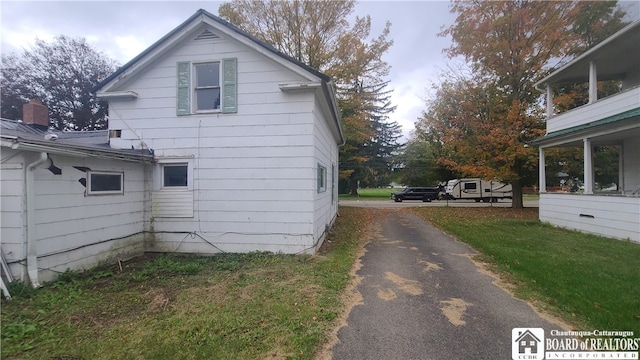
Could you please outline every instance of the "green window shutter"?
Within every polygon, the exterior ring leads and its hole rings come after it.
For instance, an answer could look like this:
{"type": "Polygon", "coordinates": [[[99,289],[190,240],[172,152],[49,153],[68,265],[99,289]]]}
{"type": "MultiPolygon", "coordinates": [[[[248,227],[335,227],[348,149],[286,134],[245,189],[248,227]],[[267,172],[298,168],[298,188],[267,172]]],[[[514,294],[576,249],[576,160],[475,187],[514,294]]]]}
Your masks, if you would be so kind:
{"type": "Polygon", "coordinates": [[[177,62],[177,91],[176,95],[177,101],[177,116],[188,115],[191,113],[190,104],[190,69],[191,67],[190,62],[177,62]]]}
{"type": "Polygon", "coordinates": [[[237,113],[237,58],[228,58],[222,60],[222,68],[223,66],[222,75],[222,113],[237,113]]]}

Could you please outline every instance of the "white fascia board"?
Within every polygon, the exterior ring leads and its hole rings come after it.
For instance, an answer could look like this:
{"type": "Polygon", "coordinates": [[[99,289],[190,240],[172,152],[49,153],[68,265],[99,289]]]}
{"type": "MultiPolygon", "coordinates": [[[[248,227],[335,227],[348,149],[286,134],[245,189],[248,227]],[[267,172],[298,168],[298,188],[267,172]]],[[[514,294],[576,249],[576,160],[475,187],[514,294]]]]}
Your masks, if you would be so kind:
{"type": "Polygon", "coordinates": [[[131,100],[135,99],[139,96],[136,92],[132,91],[121,91],[105,92],[100,91],[96,95],[98,98],[110,100],[131,100]]]}
{"type": "Polygon", "coordinates": [[[132,78],[138,73],[145,69],[157,59],[175,47],[183,40],[192,34],[199,26],[202,22],[195,20],[183,29],[175,34],[170,38],[165,40],[149,53],[139,59],[125,71],[102,88],[96,95],[99,97],[108,97],[108,93],[112,92],[116,93],[125,92],[127,91],[109,91],[112,89],[116,89],[119,85],[132,78]]]}
{"type": "Polygon", "coordinates": [[[212,27],[221,33],[228,37],[236,40],[248,47],[252,48],[261,54],[269,58],[297,74],[313,82],[320,82],[322,79],[291,62],[258,45],[250,39],[237,33],[231,29],[218,23],[203,15],[203,22],[212,27]]]}
{"type": "Polygon", "coordinates": [[[313,90],[318,89],[321,87],[322,83],[320,82],[296,82],[294,83],[283,83],[279,84],[279,86],[280,90],[285,91],[313,90]]]}

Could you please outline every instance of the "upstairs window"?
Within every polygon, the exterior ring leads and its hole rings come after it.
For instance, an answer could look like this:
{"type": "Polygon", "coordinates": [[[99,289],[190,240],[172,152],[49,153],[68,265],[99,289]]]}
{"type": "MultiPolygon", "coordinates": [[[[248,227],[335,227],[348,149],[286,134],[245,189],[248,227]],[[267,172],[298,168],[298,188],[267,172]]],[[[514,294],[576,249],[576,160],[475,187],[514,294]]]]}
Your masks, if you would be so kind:
{"type": "Polygon", "coordinates": [[[176,94],[177,104],[177,115],[181,116],[207,112],[237,113],[237,58],[229,58],[216,61],[192,63],[188,62],[177,62],[177,90],[176,94]]]}
{"type": "Polygon", "coordinates": [[[220,95],[220,65],[217,61],[212,63],[195,64],[195,108],[196,112],[200,111],[219,110],[221,102],[220,95]]]}

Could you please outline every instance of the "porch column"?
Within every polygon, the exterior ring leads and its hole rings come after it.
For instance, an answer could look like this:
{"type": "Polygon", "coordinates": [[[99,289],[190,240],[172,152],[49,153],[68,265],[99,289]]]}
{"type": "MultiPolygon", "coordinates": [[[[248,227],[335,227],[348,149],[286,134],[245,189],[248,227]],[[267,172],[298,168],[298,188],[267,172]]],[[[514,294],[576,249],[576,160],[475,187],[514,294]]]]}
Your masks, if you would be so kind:
{"type": "Polygon", "coordinates": [[[593,194],[593,162],[591,140],[588,138],[583,139],[584,147],[584,194],[593,194]]]}
{"type": "Polygon", "coordinates": [[[545,159],[545,155],[544,148],[540,147],[539,150],[539,192],[542,193],[546,192],[546,178],[545,159]]]}
{"type": "Polygon", "coordinates": [[[550,84],[547,84],[546,91],[547,104],[546,108],[547,114],[547,118],[551,118],[552,117],[554,112],[553,103],[553,95],[552,88],[550,84]]]}
{"type": "Polygon", "coordinates": [[[597,71],[595,62],[591,61],[590,63],[589,74],[589,104],[593,103],[597,101],[597,71]]]}

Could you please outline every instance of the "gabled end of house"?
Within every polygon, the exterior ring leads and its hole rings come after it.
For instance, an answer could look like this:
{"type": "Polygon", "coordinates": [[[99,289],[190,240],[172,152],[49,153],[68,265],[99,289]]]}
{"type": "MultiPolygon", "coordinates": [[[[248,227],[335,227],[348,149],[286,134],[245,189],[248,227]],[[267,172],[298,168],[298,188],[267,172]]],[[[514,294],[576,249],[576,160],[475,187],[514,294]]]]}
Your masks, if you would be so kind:
{"type": "Polygon", "coordinates": [[[2,170],[2,251],[14,276],[38,286],[40,282],[55,279],[60,271],[83,269],[141,255],[145,252],[173,252],[199,254],[263,251],[311,255],[321,246],[337,216],[338,146],[345,141],[332,83],[327,76],[301,63],[204,10],[199,11],[94,88],[95,94],[109,102],[109,129],[89,132],[62,132],[49,129],[47,110],[37,103],[28,104],[23,121],[1,120],[2,170]]]}

